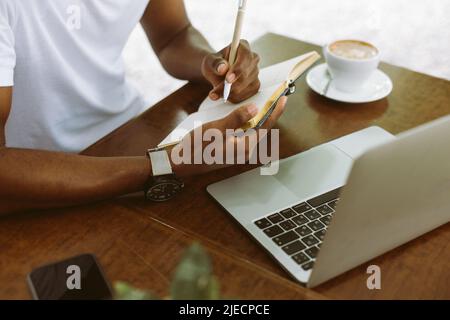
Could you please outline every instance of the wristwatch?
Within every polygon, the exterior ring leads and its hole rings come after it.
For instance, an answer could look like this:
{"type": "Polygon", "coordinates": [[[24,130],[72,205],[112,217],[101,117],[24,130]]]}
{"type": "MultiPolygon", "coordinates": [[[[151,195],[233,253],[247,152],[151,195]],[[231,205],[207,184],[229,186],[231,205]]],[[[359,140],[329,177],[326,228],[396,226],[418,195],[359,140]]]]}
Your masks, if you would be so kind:
{"type": "Polygon", "coordinates": [[[176,177],[172,170],[171,164],[167,152],[164,148],[156,148],[147,150],[147,156],[151,162],[152,172],[152,176],[145,190],[145,196],[147,200],[161,202],[169,200],[176,196],[184,188],[184,183],[176,177]]]}

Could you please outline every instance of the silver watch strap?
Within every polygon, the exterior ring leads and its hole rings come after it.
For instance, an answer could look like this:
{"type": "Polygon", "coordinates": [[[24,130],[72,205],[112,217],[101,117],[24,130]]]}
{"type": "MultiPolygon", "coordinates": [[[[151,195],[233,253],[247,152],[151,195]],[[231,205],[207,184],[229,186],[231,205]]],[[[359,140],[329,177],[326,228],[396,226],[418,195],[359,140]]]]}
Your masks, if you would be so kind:
{"type": "Polygon", "coordinates": [[[151,163],[153,176],[159,176],[173,174],[173,173],[169,157],[167,151],[164,149],[150,149],[152,150],[148,150],[148,155],[150,159],[151,163]]]}

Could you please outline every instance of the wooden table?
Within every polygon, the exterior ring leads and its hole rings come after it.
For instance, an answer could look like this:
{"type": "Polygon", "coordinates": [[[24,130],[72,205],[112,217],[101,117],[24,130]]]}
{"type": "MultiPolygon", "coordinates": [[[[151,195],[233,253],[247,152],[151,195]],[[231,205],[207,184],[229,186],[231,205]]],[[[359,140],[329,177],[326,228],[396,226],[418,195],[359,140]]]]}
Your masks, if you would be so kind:
{"type": "MultiPolygon", "coordinates": [[[[208,196],[205,189],[207,185],[249,169],[249,166],[240,166],[186,180],[187,189],[174,200],[160,205],[142,200],[142,195],[131,196],[102,203],[63,210],[57,210],[12,216],[0,219],[0,298],[30,298],[24,277],[36,266],[85,252],[95,253],[104,267],[109,280],[125,280],[139,287],[153,289],[157,294],[167,295],[169,281],[182,252],[194,240],[200,241],[210,253],[225,295],[247,299],[312,299],[331,298],[354,299],[383,299],[450,298],[450,224],[446,225],[344,274],[312,290],[300,286],[208,196]],[[371,264],[380,265],[382,272],[382,290],[368,290],[366,286],[366,267],[371,264]]],[[[346,134],[373,125],[378,125],[395,134],[450,113],[450,82],[442,80],[383,63],[381,67],[394,81],[394,91],[388,98],[374,103],[355,105],[332,102],[314,93],[302,82],[296,95],[291,97],[285,114],[278,123],[281,135],[281,156],[286,157],[346,134]]],[[[194,112],[207,93],[207,89],[189,83],[159,103],[136,119],[126,124],[86,150],[83,154],[103,156],[142,155],[147,148],[155,146],[181,121],[190,113],[194,112]]],[[[268,34],[256,41],[252,47],[262,56],[262,67],[293,57],[310,50],[320,50],[316,46],[272,34],[268,34]]]]}

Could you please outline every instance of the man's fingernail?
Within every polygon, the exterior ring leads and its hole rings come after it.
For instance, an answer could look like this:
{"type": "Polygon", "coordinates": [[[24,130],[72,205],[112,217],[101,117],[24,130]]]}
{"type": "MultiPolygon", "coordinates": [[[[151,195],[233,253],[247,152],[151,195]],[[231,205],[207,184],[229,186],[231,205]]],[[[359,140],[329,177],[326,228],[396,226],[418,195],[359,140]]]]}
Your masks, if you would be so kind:
{"type": "Polygon", "coordinates": [[[235,80],[236,76],[234,73],[232,73],[227,76],[227,80],[230,84],[231,83],[235,80]]]}
{"type": "Polygon", "coordinates": [[[217,72],[221,74],[224,74],[222,73],[226,72],[226,65],[225,63],[221,63],[217,68],[217,72]]]}
{"type": "Polygon", "coordinates": [[[253,116],[256,116],[257,112],[258,114],[258,110],[257,106],[252,104],[253,105],[249,105],[247,108],[248,113],[253,116]]]}
{"type": "Polygon", "coordinates": [[[220,97],[215,93],[212,93],[209,95],[212,100],[216,100],[220,97]]]}

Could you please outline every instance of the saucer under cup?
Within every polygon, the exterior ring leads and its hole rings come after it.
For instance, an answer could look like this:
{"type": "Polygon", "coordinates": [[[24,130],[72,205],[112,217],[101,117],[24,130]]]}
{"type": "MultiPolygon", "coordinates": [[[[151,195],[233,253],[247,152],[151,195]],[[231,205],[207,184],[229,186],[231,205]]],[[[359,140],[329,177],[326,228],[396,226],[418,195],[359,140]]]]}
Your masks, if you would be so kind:
{"type": "Polygon", "coordinates": [[[345,92],[336,88],[333,79],[325,93],[325,89],[330,80],[327,70],[328,67],[326,62],[311,69],[306,78],[306,81],[308,85],[313,91],[330,99],[337,101],[349,103],[366,103],[376,101],[384,98],[390,94],[393,88],[393,85],[391,80],[385,73],[378,69],[373,72],[365,83],[364,86],[353,92],[345,92]]]}

